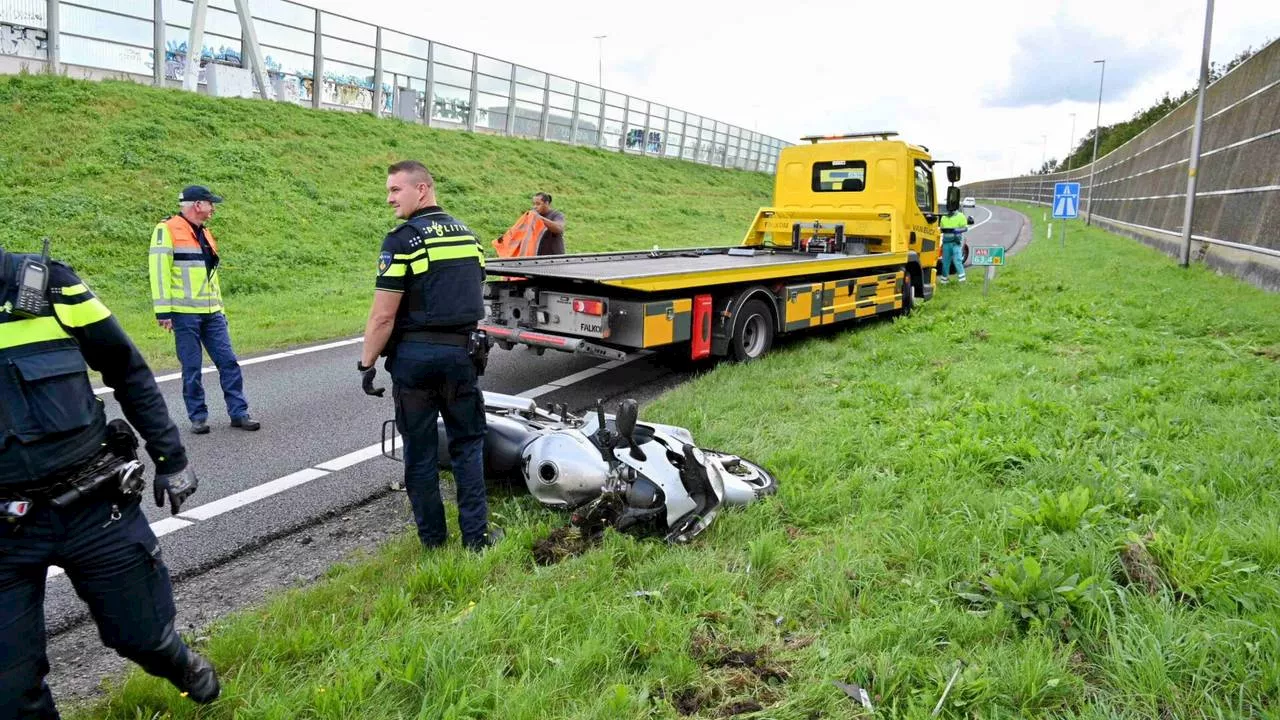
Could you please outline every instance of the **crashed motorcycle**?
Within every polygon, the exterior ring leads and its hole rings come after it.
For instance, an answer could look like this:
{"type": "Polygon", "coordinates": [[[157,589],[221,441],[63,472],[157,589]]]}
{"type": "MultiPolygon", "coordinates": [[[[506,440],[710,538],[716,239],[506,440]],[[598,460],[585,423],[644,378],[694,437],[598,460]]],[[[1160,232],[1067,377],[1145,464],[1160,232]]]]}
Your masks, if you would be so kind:
{"type": "MultiPolygon", "coordinates": [[[[534,400],[485,391],[484,396],[488,429],[485,444],[485,474],[487,481],[523,485],[541,504],[570,511],[570,522],[589,534],[608,528],[639,535],[658,534],[671,543],[686,543],[709,527],[723,506],[742,506],[776,492],[776,479],[767,470],[738,456],[698,447],[689,431],[675,426],[638,421],[638,403],[624,399],[615,415],[606,414],[598,401],[594,413],[573,414],[561,403],[544,410],[534,400]]],[[[387,420],[382,427],[382,455],[401,462],[394,420],[387,420]]],[[[447,469],[450,464],[443,420],[438,422],[440,467],[447,469]]]]}

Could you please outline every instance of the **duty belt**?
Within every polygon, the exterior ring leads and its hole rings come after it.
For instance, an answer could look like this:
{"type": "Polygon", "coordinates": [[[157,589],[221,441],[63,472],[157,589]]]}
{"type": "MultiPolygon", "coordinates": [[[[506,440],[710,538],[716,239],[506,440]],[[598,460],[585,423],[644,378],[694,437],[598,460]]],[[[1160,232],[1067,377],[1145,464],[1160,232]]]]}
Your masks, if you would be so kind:
{"type": "Polygon", "coordinates": [[[399,341],[410,341],[449,345],[466,348],[468,344],[471,331],[455,332],[444,332],[421,330],[419,331],[409,331],[400,335],[399,341]]]}
{"type": "Polygon", "coordinates": [[[106,450],[58,479],[30,488],[0,489],[0,520],[17,520],[26,515],[34,504],[47,504],[59,508],[66,508],[85,498],[102,494],[113,494],[116,498],[140,495],[144,482],[142,475],[143,465],[136,459],[123,458],[110,450],[106,450]]]}

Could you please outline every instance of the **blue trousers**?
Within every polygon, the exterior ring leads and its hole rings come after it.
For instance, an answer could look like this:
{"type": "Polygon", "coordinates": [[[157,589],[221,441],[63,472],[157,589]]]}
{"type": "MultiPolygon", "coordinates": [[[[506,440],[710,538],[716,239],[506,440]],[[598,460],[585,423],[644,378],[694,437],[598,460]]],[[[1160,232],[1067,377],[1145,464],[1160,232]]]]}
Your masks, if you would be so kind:
{"type": "Polygon", "coordinates": [[[159,545],[136,501],[117,506],[121,516],[113,521],[110,501],[87,499],[61,510],[45,504],[34,504],[27,516],[17,523],[0,522],[0,716],[7,718],[59,718],[45,678],[49,670],[44,606],[47,569],[52,563],[64,568],[78,596],[86,602],[104,644],[142,666],[149,673],[180,683],[188,651],[173,627],[175,611],[170,575],[161,558],[159,545]]]}
{"type": "Polygon", "coordinates": [[[439,482],[438,417],[443,416],[456,491],[460,527],[463,544],[469,547],[480,546],[486,539],[488,511],[483,465],[483,446],[486,430],[483,398],[474,366],[463,348],[422,342],[400,342],[386,366],[392,377],[396,425],[404,441],[405,486],[414,514],[420,540],[427,548],[442,545],[448,535],[439,482]]]}
{"type": "Polygon", "coordinates": [[[954,263],[955,273],[960,277],[965,277],[965,269],[963,263],[963,249],[961,240],[958,238],[954,241],[943,240],[942,264],[942,277],[949,277],[952,273],[952,268],[954,263]]]}
{"type": "Polygon", "coordinates": [[[243,391],[243,375],[232,347],[224,313],[209,314],[192,314],[174,313],[173,318],[173,330],[178,358],[182,366],[183,396],[189,419],[194,422],[207,420],[208,414],[202,380],[203,350],[207,351],[217,370],[228,412],[232,419],[248,415],[248,404],[243,391]]]}

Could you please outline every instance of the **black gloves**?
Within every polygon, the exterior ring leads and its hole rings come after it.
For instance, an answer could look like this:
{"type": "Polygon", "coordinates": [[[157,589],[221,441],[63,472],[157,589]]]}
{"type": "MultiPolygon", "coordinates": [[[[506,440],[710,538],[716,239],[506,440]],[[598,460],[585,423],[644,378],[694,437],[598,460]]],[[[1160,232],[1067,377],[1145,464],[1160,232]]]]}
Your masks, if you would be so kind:
{"type": "Polygon", "coordinates": [[[164,474],[157,473],[153,485],[154,497],[157,507],[163,507],[166,493],[171,505],[171,515],[178,515],[181,505],[188,497],[195,493],[198,487],[198,478],[189,465],[184,469],[174,473],[164,474]]]}
{"type": "Polygon", "coordinates": [[[380,397],[384,395],[385,387],[374,387],[373,382],[376,372],[376,368],[372,366],[364,366],[361,361],[357,361],[357,370],[362,376],[362,389],[368,395],[380,397]]]}

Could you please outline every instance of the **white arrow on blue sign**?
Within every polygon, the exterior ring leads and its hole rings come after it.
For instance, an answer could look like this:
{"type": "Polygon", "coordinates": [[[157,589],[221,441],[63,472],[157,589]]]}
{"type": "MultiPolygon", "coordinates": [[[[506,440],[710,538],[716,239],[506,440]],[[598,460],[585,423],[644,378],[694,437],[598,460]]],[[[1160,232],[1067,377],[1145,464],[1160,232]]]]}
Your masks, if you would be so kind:
{"type": "Polygon", "coordinates": [[[1078,217],[1080,190],[1080,182],[1060,182],[1055,184],[1053,203],[1053,218],[1058,219],[1073,219],[1078,217]]]}

